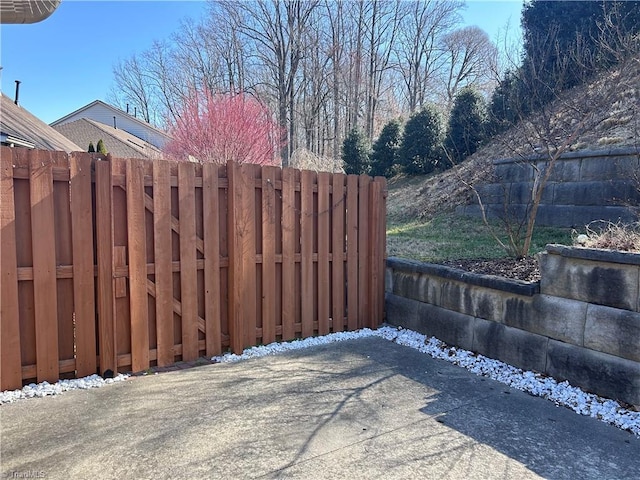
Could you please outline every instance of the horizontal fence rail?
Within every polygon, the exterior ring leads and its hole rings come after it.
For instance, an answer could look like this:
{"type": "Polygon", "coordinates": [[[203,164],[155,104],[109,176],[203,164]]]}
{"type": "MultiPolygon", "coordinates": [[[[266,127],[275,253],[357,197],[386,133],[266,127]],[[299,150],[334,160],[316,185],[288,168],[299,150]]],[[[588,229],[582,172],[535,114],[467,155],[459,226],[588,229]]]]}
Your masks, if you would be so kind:
{"type": "Polygon", "coordinates": [[[0,378],[1,390],[18,388],[29,381],[54,381],[97,373],[137,371],[231,351],[238,353],[248,346],[379,325],[383,320],[386,186],[385,179],[244,164],[215,165],[113,158],[92,154],[1,148],[1,253],[0,378]]]}

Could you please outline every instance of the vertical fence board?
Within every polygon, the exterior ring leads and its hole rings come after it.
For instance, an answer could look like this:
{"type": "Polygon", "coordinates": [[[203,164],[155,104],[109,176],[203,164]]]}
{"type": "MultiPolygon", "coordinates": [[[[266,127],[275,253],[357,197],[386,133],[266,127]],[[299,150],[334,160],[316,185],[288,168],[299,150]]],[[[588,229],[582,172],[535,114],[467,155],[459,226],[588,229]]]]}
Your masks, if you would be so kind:
{"type": "Polygon", "coordinates": [[[220,287],[220,327],[221,343],[222,347],[229,346],[228,336],[229,332],[229,312],[228,308],[230,299],[229,290],[229,270],[228,266],[229,256],[228,214],[229,202],[229,193],[227,171],[226,165],[218,167],[219,184],[218,196],[219,218],[219,239],[220,261],[220,273],[219,277],[220,287]],[[226,183],[226,188],[221,184],[226,183]]]}
{"type": "MultiPolygon", "coordinates": [[[[56,278],[56,296],[58,332],[58,361],[66,361],[63,369],[60,373],[74,373],[76,360],[74,314],[74,278],[56,278]]],[[[54,217],[55,247],[55,264],[59,267],[65,266],[69,267],[73,265],[73,238],[70,199],[70,181],[60,181],[54,180],[53,185],[54,217]]],[[[65,152],[51,152],[52,167],[59,171],[64,168],[70,175],[70,158],[65,152]]]]}
{"type": "Polygon", "coordinates": [[[282,208],[282,168],[275,168],[275,182],[274,189],[275,201],[274,206],[275,228],[275,254],[277,257],[275,268],[275,287],[274,294],[276,333],[276,340],[282,338],[282,255],[283,254],[282,247],[283,242],[282,233],[283,233],[282,224],[283,213],[282,208]]]}
{"type": "Polygon", "coordinates": [[[347,217],[346,222],[347,234],[347,264],[346,268],[347,272],[347,330],[354,330],[358,328],[358,317],[359,313],[358,300],[358,230],[358,176],[354,175],[348,175],[347,180],[347,217]]]}
{"type": "Polygon", "coordinates": [[[219,171],[217,165],[209,163],[203,166],[203,185],[204,249],[205,268],[204,275],[205,300],[206,350],[207,356],[220,355],[222,351],[221,328],[221,312],[220,303],[221,299],[220,284],[220,243],[219,192],[219,171]]]}
{"type": "Polygon", "coordinates": [[[313,198],[313,188],[315,173],[311,171],[304,170],[301,176],[301,222],[300,226],[301,230],[301,317],[302,337],[305,338],[313,335],[314,299],[313,256],[314,219],[313,198]]]}
{"type": "Polygon", "coordinates": [[[75,326],[76,370],[78,376],[82,377],[96,373],[96,327],[95,316],[96,312],[94,282],[92,193],[91,188],[91,158],[87,155],[72,154],[70,158],[70,201],[72,232],[73,258],[73,297],[75,326]]]}
{"type": "Polygon", "coordinates": [[[34,308],[35,312],[37,375],[38,382],[46,381],[55,383],[59,378],[58,323],[57,314],[55,246],[51,245],[55,238],[54,215],[53,180],[52,164],[49,156],[37,151],[30,151],[30,189],[32,236],[34,296],[35,303],[34,308]]]}
{"type": "Polygon", "coordinates": [[[98,313],[99,353],[100,373],[104,375],[107,370],[117,372],[115,317],[114,319],[115,307],[113,271],[113,215],[112,196],[113,192],[111,168],[111,161],[95,161],[96,201],[96,237],[97,259],[97,301],[98,313]]]}
{"type": "MultiPolygon", "coordinates": [[[[56,295],[58,334],[58,360],[66,362],[61,366],[59,374],[75,374],[76,353],[75,349],[74,302],[74,283],[73,278],[59,278],[56,273],[56,295]]],[[[55,246],[55,266],[60,267],[72,268],[73,262],[73,252],[70,195],[70,182],[66,177],[64,181],[54,180],[53,185],[54,231],[55,236],[49,244],[55,246]]],[[[66,175],[70,175],[70,162],[69,155],[65,152],[49,152],[52,165],[52,173],[65,171],[66,175]]]]}
{"type": "MultiPolygon", "coordinates": [[[[31,216],[30,182],[27,174],[27,178],[14,179],[13,187],[15,215],[15,226],[16,260],[18,268],[26,267],[33,268],[33,262],[31,216]]],[[[21,365],[35,365],[37,361],[36,356],[36,335],[34,303],[33,277],[28,280],[18,280],[18,302],[20,338],[21,365]]],[[[13,165],[24,172],[29,170],[29,150],[23,149],[12,149],[13,165]]],[[[27,375],[23,370],[22,376],[24,380],[34,380],[36,376],[35,369],[27,375]]]]}
{"type": "Polygon", "coordinates": [[[0,183],[1,221],[0,239],[2,247],[0,254],[1,269],[0,320],[0,335],[1,339],[0,348],[0,390],[20,389],[22,386],[19,311],[16,249],[16,237],[12,149],[2,146],[0,183]]]}
{"type": "Polygon", "coordinates": [[[369,261],[369,244],[370,240],[369,235],[369,185],[371,178],[365,175],[359,175],[359,198],[358,207],[359,211],[358,230],[358,298],[359,302],[358,307],[358,328],[369,326],[371,313],[370,310],[369,287],[370,280],[369,261]]]}
{"type": "Polygon", "coordinates": [[[381,192],[378,207],[380,211],[379,216],[379,222],[377,227],[378,243],[378,251],[373,261],[377,261],[380,271],[380,279],[379,277],[377,292],[375,293],[378,304],[378,308],[379,318],[377,326],[385,320],[385,279],[386,257],[386,216],[387,218],[386,201],[387,183],[385,177],[377,177],[376,179],[380,184],[381,192]]]}
{"type": "Polygon", "coordinates": [[[182,361],[191,361],[197,359],[199,354],[198,341],[197,277],[196,236],[195,201],[195,172],[194,165],[182,162],[178,166],[179,219],[180,223],[180,274],[182,333],[182,361]]]}
{"type": "Polygon", "coordinates": [[[256,333],[256,270],[255,217],[255,172],[250,164],[239,165],[232,162],[227,165],[229,181],[228,231],[229,237],[229,325],[232,349],[236,353],[241,352],[250,340],[255,343],[256,333]]]}
{"type": "Polygon", "coordinates": [[[333,332],[343,331],[344,327],[345,307],[344,309],[345,287],[344,273],[345,271],[344,257],[345,245],[345,234],[344,225],[345,221],[346,201],[344,194],[344,188],[345,176],[341,174],[334,174],[332,180],[332,262],[331,266],[332,284],[332,308],[333,332]]]}
{"type": "Polygon", "coordinates": [[[282,339],[286,341],[291,340],[295,338],[295,297],[293,293],[295,292],[295,262],[296,240],[295,215],[295,186],[294,169],[285,167],[282,171],[282,249],[283,253],[282,272],[282,339]]]}
{"type": "Polygon", "coordinates": [[[127,206],[128,262],[129,269],[131,340],[132,371],[137,372],[147,369],[149,365],[149,336],[146,261],[146,238],[144,192],[144,163],[138,159],[129,159],[126,170],[127,206]]]}
{"type": "Polygon", "coordinates": [[[385,302],[385,290],[386,270],[387,248],[386,236],[387,226],[387,206],[388,190],[387,179],[384,177],[380,177],[381,187],[382,189],[380,209],[380,223],[378,229],[378,235],[380,239],[380,255],[378,259],[381,270],[381,276],[378,288],[378,294],[379,310],[381,317],[381,322],[386,321],[385,302]]]}
{"type": "Polygon", "coordinates": [[[384,251],[382,247],[382,240],[379,234],[380,226],[385,220],[381,218],[382,210],[379,205],[383,201],[382,196],[382,183],[377,179],[370,184],[369,193],[370,216],[369,229],[369,246],[368,259],[369,281],[370,281],[368,294],[370,309],[370,316],[367,323],[368,328],[376,328],[382,321],[382,313],[378,299],[380,292],[379,287],[384,277],[384,265],[379,261],[380,257],[384,258],[384,251]]]}
{"type": "Polygon", "coordinates": [[[155,161],[153,167],[154,234],[155,298],[157,346],[157,366],[167,366],[174,362],[175,357],[173,351],[174,340],[173,335],[173,298],[171,224],[171,179],[170,164],[165,161],[155,161]]]}
{"type": "Polygon", "coordinates": [[[228,282],[229,300],[228,305],[230,346],[234,354],[240,354],[244,348],[244,334],[243,329],[246,306],[243,302],[244,277],[245,273],[243,266],[243,240],[242,236],[244,232],[240,225],[244,215],[241,210],[243,206],[242,196],[243,192],[241,174],[239,165],[229,162],[227,166],[228,184],[228,257],[229,261],[228,274],[228,282]]]}
{"type": "Polygon", "coordinates": [[[263,167],[262,175],[262,291],[262,343],[267,344],[274,342],[276,338],[276,268],[275,261],[276,243],[275,232],[276,228],[275,181],[275,167],[263,167]]]}
{"type": "Polygon", "coordinates": [[[240,180],[242,204],[240,222],[236,228],[241,230],[242,245],[240,262],[244,271],[243,276],[244,280],[243,289],[243,302],[245,306],[244,324],[244,332],[245,336],[244,347],[254,345],[256,341],[256,332],[257,320],[256,313],[257,307],[256,290],[257,286],[256,271],[256,217],[255,194],[255,169],[256,165],[245,163],[240,165],[240,180]]]}
{"type": "Polygon", "coordinates": [[[114,187],[112,193],[113,228],[112,232],[113,242],[113,265],[115,282],[114,289],[115,348],[118,367],[125,371],[132,371],[131,362],[132,358],[131,353],[131,299],[128,286],[130,282],[127,262],[128,254],[128,244],[127,181],[127,165],[129,160],[125,158],[111,158],[111,170],[114,187]]]}
{"type": "Polygon", "coordinates": [[[295,259],[294,270],[295,279],[293,295],[295,300],[295,328],[296,336],[300,335],[301,329],[302,307],[301,303],[302,295],[302,269],[301,265],[302,249],[302,241],[301,226],[302,222],[301,177],[301,171],[295,168],[294,173],[295,184],[294,203],[294,217],[295,239],[295,259]]]}
{"type": "Polygon", "coordinates": [[[330,239],[330,215],[331,211],[329,193],[329,187],[331,175],[327,172],[322,172],[318,174],[318,230],[317,234],[318,254],[318,278],[317,282],[318,286],[318,335],[325,335],[330,332],[329,321],[331,304],[330,287],[330,266],[329,261],[330,239]]]}
{"type": "Polygon", "coordinates": [[[155,299],[155,251],[153,193],[153,172],[154,162],[145,162],[144,175],[145,180],[144,193],[144,212],[145,232],[146,236],[145,240],[146,262],[146,294],[148,317],[148,335],[149,365],[153,366],[157,365],[157,317],[155,299]]]}

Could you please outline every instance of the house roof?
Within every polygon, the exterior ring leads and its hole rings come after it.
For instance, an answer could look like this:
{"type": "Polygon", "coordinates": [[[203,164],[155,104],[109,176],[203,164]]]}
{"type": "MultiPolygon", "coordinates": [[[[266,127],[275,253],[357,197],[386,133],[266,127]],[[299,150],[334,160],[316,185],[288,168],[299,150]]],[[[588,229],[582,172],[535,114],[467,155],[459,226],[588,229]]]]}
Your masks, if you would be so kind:
{"type": "Polygon", "coordinates": [[[107,151],[115,157],[126,158],[160,158],[162,155],[162,151],[156,147],[121,129],[117,129],[99,122],[86,118],[82,118],[75,121],[52,127],[69,139],[77,144],[83,146],[82,150],[86,152],[91,141],[95,147],[100,139],[102,139],[107,151]]]}
{"type": "Polygon", "coordinates": [[[60,4],[62,0],[0,0],[0,23],[5,24],[26,24],[39,22],[49,17],[56,9],[60,4]]]}
{"type": "Polygon", "coordinates": [[[96,105],[98,105],[112,111],[115,114],[125,116],[130,120],[137,123],[141,126],[155,133],[165,137],[168,140],[172,139],[167,133],[155,127],[150,124],[135,117],[119,109],[99,100],[96,100],[56,120],[50,124],[53,127],[63,124],[69,119],[96,105]]]}
{"type": "Polygon", "coordinates": [[[64,151],[68,152],[85,150],[23,108],[17,105],[8,97],[0,92],[0,130],[2,138],[2,142],[10,143],[27,147],[47,150],[64,151]]]}

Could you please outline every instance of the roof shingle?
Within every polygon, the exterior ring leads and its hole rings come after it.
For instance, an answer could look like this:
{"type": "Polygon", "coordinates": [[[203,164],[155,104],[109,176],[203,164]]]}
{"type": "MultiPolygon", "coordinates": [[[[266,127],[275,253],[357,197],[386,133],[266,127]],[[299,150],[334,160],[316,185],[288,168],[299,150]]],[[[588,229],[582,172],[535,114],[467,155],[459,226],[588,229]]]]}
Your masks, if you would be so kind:
{"type": "Polygon", "coordinates": [[[102,139],[107,151],[115,157],[124,158],[144,158],[153,159],[162,157],[162,151],[154,146],[123,130],[115,128],[87,118],[82,118],[78,120],[60,125],[53,126],[53,128],[69,139],[77,144],[82,146],[84,151],[86,151],[90,142],[95,146],[100,139],[102,139]]]}

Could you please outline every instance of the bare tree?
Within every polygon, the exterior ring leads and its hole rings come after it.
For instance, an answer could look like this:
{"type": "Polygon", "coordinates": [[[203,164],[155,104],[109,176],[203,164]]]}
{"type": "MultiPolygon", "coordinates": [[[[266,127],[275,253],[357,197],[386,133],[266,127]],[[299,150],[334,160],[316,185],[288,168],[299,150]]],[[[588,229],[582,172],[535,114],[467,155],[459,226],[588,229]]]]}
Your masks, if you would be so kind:
{"type": "MultiPolygon", "coordinates": [[[[237,11],[224,8],[219,2],[211,2],[208,12],[208,16],[203,19],[198,27],[198,35],[209,57],[213,57],[216,67],[217,81],[210,88],[232,93],[249,92],[255,94],[256,81],[252,76],[247,62],[250,58],[250,47],[245,40],[240,30],[241,18],[237,11]]],[[[188,50],[185,55],[189,56],[188,50]]]]}
{"type": "Polygon", "coordinates": [[[347,32],[350,34],[347,39],[349,62],[347,89],[348,108],[347,113],[347,121],[344,127],[345,129],[343,133],[345,137],[350,130],[358,127],[361,109],[361,92],[364,60],[363,57],[363,38],[365,29],[366,17],[365,1],[358,1],[350,3],[352,8],[349,11],[347,32]]]}
{"type": "Polygon", "coordinates": [[[397,68],[401,75],[404,88],[404,94],[410,115],[425,104],[430,88],[433,89],[436,75],[440,69],[444,52],[441,47],[441,37],[458,22],[458,12],[463,6],[463,2],[457,1],[444,2],[435,0],[426,0],[421,2],[407,2],[404,6],[405,11],[402,20],[398,41],[394,46],[397,68]]]}
{"type": "Polygon", "coordinates": [[[370,19],[367,23],[368,31],[368,36],[367,54],[369,58],[369,65],[367,79],[367,91],[365,132],[370,140],[374,137],[374,123],[378,102],[385,84],[386,77],[391,67],[390,63],[392,51],[390,46],[395,44],[403,12],[401,8],[401,0],[372,0],[370,4],[371,10],[370,19]]]}
{"type": "Polygon", "coordinates": [[[146,122],[151,122],[152,113],[156,111],[157,107],[150,83],[150,76],[138,56],[135,55],[123,61],[119,61],[113,68],[114,81],[118,87],[112,88],[109,96],[109,100],[122,108],[127,104],[131,104],[146,122]]]}
{"type": "MultiPolygon", "coordinates": [[[[189,70],[175,60],[178,56],[168,42],[155,41],[150,49],[119,63],[114,68],[114,75],[115,85],[112,90],[109,98],[120,106],[124,103],[129,103],[142,117],[146,121],[162,127],[175,118],[176,112],[175,106],[185,98],[189,70]]],[[[194,82],[201,79],[193,77],[194,82]]]]}
{"type": "MultiPolygon", "coordinates": [[[[443,77],[447,106],[447,110],[452,106],[455,95],[463,86],[473,85],[477,87],[485,84],[493,79],[493,71],[495,73],[498,56],[498,50],[485,32],[477,26],[469,26],[448,33],[442,40],[442,46],[444,53],[444,73],[443,77]]],[[[484,90],[492,90],[493,84],[490,88],[484,90]]]]}
{"type": "Polygon", "coordinates": [[[325,0],[324,4],[329,32],[330,32],[329,43],[327,47],[327,51],[331,69],[331,102],[332,106],[331,111],[333,116],[332,121],[332,156],[335,165],[340,159],[340,147],[342,142],[341,129],[341,119],[345,116],[341,114],[341,97],[344,87],[344,83],[342,77],[342,68],[345,55],[344,50],[345,48],[343,40],[345,37],[344,0],[325,0]]]}
{"type": "Polygon", "coordinates": [[[318,4],[318,0],[256,0],[250,3],[221,0],[220,4],[229,15],[238,18],[238,26],[241,32],[252,44],[252,49],[257,57],[266,68],[271,81],[267,86],[275,90],[277,100],[279,124],[286,132],[281,153],[283,165],[287,165],[291,152],[295,149],[294,141],[296,133],[295,104],[297,74],[305,50],[304,39],[311,15],[318,4]]]}
{"type": "MultiPolygon", "coordinates": [[[[328,120],[324,115],[324,106],[329,100],[331,89],[329,84],[330,70],[330,57],[326,51],[330,45],[323,28],[312,28],[306,32],[305,44],[311,46],[308,50],[301,62],[301,70],[298,103],[296,110],[304,128],[304,147],[315,155],[324,155],[324,150],[328,127],[327,124],[328,120]]],[[[322,24],[325,19],[321,14],[320,8],[313,14],[312,23],[318,27],[322,24]]]]}
{"type": "Polygon", "coordinates": [[[219,60],[222,52],[217,44],[220,39],[227,38],[223,35],[210,35],[211,27],[218,27],[217,16],[210,16],[205,23],[198,24],[192,20],[188,20],[182,23],[182,27],[179,32],[174,38],[173,44],[175,48],[176,67],[185,78],[189,79],[192,85],[198,85],[210,91],[215,91],[226,83],[224,79],[225,69],[219,60]]]}
{"type": "Polygon", "coordinates": [[[165,124],[175,119],[178,114],[176,106],[182,103],[187,95],[188,78],[185,71],[180,68],[179,64],[176,60],[177,56],[172,47],[168,42],[155,41],[150,49],[143,53],[143,57],[149,73],[151,77],[151,83],[161,104],[164,115],[163,121],[165,124]]]}

